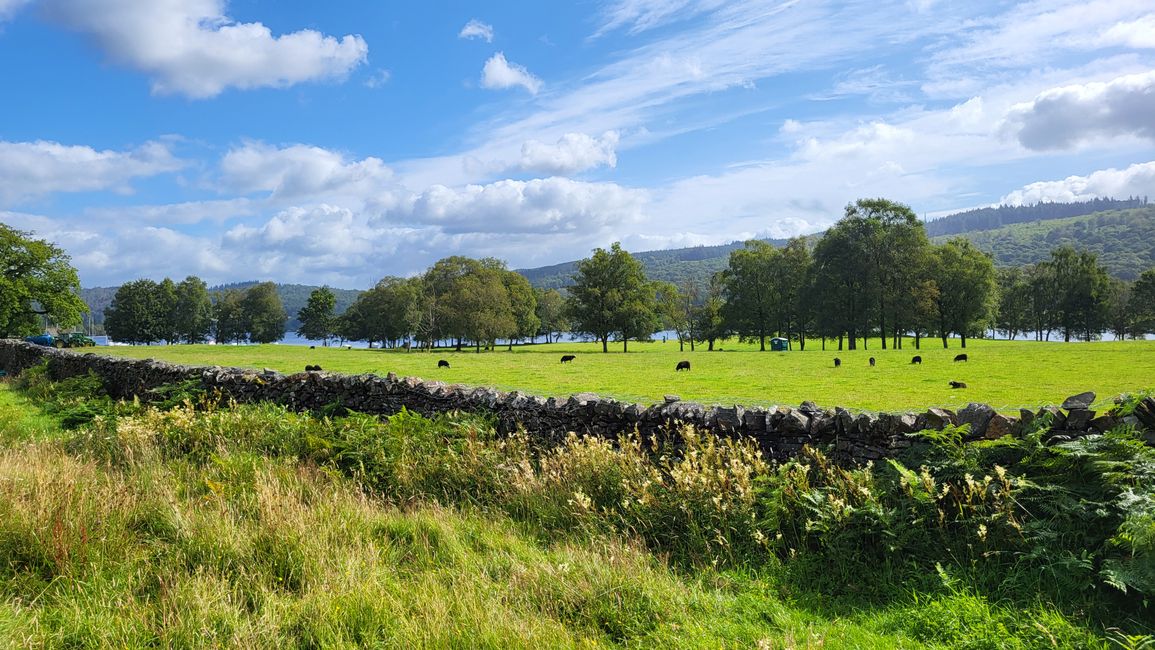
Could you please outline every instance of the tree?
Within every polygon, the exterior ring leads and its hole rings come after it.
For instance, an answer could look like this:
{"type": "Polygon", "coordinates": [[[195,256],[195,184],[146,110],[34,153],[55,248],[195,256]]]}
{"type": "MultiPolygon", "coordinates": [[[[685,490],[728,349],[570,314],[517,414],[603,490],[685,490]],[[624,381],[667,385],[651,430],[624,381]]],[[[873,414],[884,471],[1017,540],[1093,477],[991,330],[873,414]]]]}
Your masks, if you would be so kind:
{"type": "Polygon", "coordinates": [[[572,325],[575,331],[591,335],[602,343],[603,352],[608,352],[608,339],[616,335],[623,343],[623,352],[628,350],[628,339],[651,335],[656,325],[654,289],[647,280],[642,265],[615,242],[609,251],[598,248],[591,257],[580,261],[570,290],[569,309],[572,325]]]}
{"type": "Polygon", "coordinates": [[[263,282],[249,288],[242,299],[242,310],[248,327],[249,341],[256,343],[270,343],[283,339],[288,318],[279,295],[275,284],[271,282],[263,282]]]}
{"type": "Polygon", "coordinates": [[[1031,308],[1032,304],[1031,289],[1028,273],[1019,267],[997,269],[996,278],[998,286],[998,308],[994,325],[1009,339],[1013,339],[1021,332],[1025,332],[1031,329],[1031,308]]]}
{"type": "Polygon", "coordinates": [[[966,348],[967,336],[983,330],[989,322],[994,309],[997,290],[994,265],[990,256],[978,250],[968,240],[956,238],[934,249],[935,260],[932,266],[933,280],[937,287],[936,305],[939,329],[944,348],[948,347],[948,338],[951,332],[960,335],[962,348],[966,348]]]}
{"type": "Polygon", "coordinates": [[[156,285],[158,312],[159,317],[157,335],[159,340],[163,340],[169,343],[174,343],[179,341],[176,285],[171,279],[166,277],[156,285]]]}
{"type": "Polygon", "coordinates": [[[335,320],[334,311],[336,303],[336,297],[326,285],[311,292],[307,304],[297,312],[300,323],[297,334],[311,340],[322,340],[327,344],[328,340],[333,334],[335,327],[335,320]]]}
{"type": "Polygon", "coordinates": [[[679,286],[670,282],[658,281],[653,282],[656,299],[657,311],[661,319],[661,327],[675,331],[680,351],[684,350],[687,340],[694,352],[695,330],[695,315],[700,297],[700,292],[696,283],[691,280],[686,280],[679,286]]]}
{"type": "Polygon", "coordinates": [[[81,314],[87,311],[86,304],[79,298],[80,286],[76,270],[71,266],[69,257],[60,249],[46,241],[32,239],[31,234],[15,230],[0,224],[0,293],[0,337],[33,335],[42,331],[40,316],[44,316],[61,328],[73,327],[81,322],[81,314]]]}
{"type": "Polygon", "coordinates": [[[721,272],[726,301],[722,311],[729,329],[736,332],[742,340],[759,340],[760,351],[765,351],[765,339],[775,332],[774,323],[781,306],[776,299],[774,266],[778,251],[766,242],[759,240],[750,240],[744,243],[744,247],[730,252],[728,268],[721,272]]]}
{"type": "Polygon", "coordinates": [[[708,344],[708,351],[714,351],[715,341],[725,338],[730,335],[723,313],[725,301],[723,283],[720,272],[712,277],[703,304],[695,311],[693,328],[699,340],[708,344]]]}
{"type": "Polygon", "coordinates": [[[813,263],[809,248],[804,238],[796,237],[790,239],[775,260],[773,270],[775,294],[780,305],[778,313],[781,322],[776,329],[781,337],[798,338],[800,351],[805,349],[806,330],[811,319],[811,311],[806,290],[813,263]]]}
{"type": "Polygon", "coordinates": [[[534,336],[540,327],[541,322],[537,314],[536,296],[532,286],[526,278],[517,272],[505,270],[502,277],[508,296],[515,326],[508,336],[509,347],[511,351],[514,339],[530,338],[534,336]]]}
{"type": "Polygon", "coordinates": [[[1133,320],[1133,326],[1136,332],[1143,334],[1155,333],[1155,267],[1143,272],[1131,287],[1131,293],[1128,301],[1133,320]]]}
{"type": "Polygon", "coordinates": [[[539,329],[538,334],[545,334],[548,344],[554,336],[560,340],[560,333],[569,330],[569,323],[566,316],[565,300],[556,289],[539,289],[535,288],[536,314],[539,320],[539,329]]]}
{"type": "Polygon", "coordinates": [[[165,306],[162,302],[160,285],[151,279],[141,279],[123,284],[118,288],[110,306],[105,309],[105,329],[110,338],[117,341],[131,344],[156,342],[163,339],[166,319],[165,306]]]}
{"type": "Polygon", "coordinates": [[[1070,246],[1061,246],[1051,252],[1051,260],[1042,264],[1048,269],[1057,299],[1055,304],[1056,318],[1065,340],[1069,342],[1072,336],[1081,334],[1085,340],[1091,340],[1104,330],[1107,317],[1107,308],[1110,289],[1109,275],[1104,267],[1098,263],[1097,255],[1088,251],[1079,251],[1070,246]]]}
{"type": "Polygon", "coordinates": [[[208,340],[212,325],[213,311],[212,302],[205,282],[196,276],[188,276],[175,287],[176,302],[173,312],[174,325],[172,329],[175,339],[191,344],[202,343],[208,340]]]}
{"type": "Polygon", "coordinates": [[[818,242],[813,253],[812,294],[816,295],[816,326],[822,338],[838,338],[840,351],[843,347],[843,336],[847,337],[850,349],[857,349],[857,338],[860,332],[866,334],[873,285],[865,242],[871,238],[872,234],[860,232],[866,224],[859,220],[843,219],[834,225],[818,242]]]}
{"type": "Polygon", "coordinates": [[[1134,317],[1131,311],[1131,284],[1116,278],[1109,278],[1110,284],[1107,300],[1107,326],[1117,340],[1125,340],[1129,335],[1133,338],[1138,338],[1134,321],[1134,317]]]}
{"type": "Polygon", "coordinates": [[[244,294],[236,290],[228,290],[223,293],[217,294],[214,306],[215,330],[214,334],[217,342],[223,344],[248,341],[249,326],[247,322],[243,304],[244,294]]]}

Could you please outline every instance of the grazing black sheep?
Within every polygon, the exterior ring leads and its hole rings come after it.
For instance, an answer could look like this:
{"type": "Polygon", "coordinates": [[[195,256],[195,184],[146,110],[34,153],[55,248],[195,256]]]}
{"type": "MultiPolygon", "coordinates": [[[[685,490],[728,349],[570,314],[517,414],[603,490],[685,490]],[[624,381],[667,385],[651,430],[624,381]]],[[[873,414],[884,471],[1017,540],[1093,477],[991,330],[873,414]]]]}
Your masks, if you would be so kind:
{"type": "Polygon", "coordinates": [[[873,356],[869,358],[869,363],[870,367],[875,367],[876,365],[876,360],[873,356]]]}
{"type": "Polygon", "coordinates": [[[691,363],[687,360],[682,360],[677,363],[676,367],[676,371],[687,370],[688,372],[691,368],[691,363]]]}
{"type": "Polygon", "coordinates": [[[564,364],[569,362],[575,360],[576,356],[574,355],[563,355],[561,358],[560,362],[564,364]]]}
{"type": "Polygon", "coordinates": [[[442,359],[438,361],[438,368],[450,368],[450,363],[446,360],[442,359]]]}
{"type": "Polygon", "coordinates": [[[914,356],[911,361],[911,364],[917,364],[921,365],[922,361],[922,357],[920,356],[914,356]]]}
{"type": "Polygon", "coordinates": [[[315,345],[310,345],[309,348],[311,350],[315,349],[315,345]]]}
{"type": "Polygon", "coordinates": [[[966,353],[962,353],[955,356],[953,362],[968,362],[968,356],[966,353]]]}
{"type": "Polygon", "coordinates": [[[322,371],[322,367],[318,365],[305,365],[305,372],[318,372],[322,371]]]}
{"type": "Polygon", "coordinates": [[[950,381],[949,384],[952,389],[958,389],[967,388],[966,383],[957,381],[950,381]]]}
{"type": "Polygon", "coordinates": [[[834,367],[836,367],[836,368],[841,366],[841,359],[839,358],[834,358],[834,367]]]}

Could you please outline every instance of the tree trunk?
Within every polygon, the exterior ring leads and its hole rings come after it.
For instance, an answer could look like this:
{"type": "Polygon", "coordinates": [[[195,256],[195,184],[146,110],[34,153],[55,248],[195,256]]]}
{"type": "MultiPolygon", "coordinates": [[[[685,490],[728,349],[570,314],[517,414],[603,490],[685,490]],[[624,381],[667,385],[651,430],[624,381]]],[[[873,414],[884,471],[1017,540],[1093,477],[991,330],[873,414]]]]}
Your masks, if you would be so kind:
{"type": "Polygon", "coordinates": [[[680,338],[679,339],[679,344],[680,352],[684,352],[684,340],[680,338]]]}
{"type": "Polygon", "coordinates": [[[602,341],[603,349],[603,353],[608,353],[608,336],[604,336],[601,340],[602,341]]]}
{"type": "Polygon", "coordinates": [[[623,336],[623,353],[628,352],[627,345],[628,347],[628,337],[623,336]]]}
{"type": "Polygon", "coordinates": [[[760,333],[760,351],[765,351],[765,335],[764,333],[760,333]]]}
{"type": "Polygon", "coordinates": [[[960,335],[961,337],[961,346],[964,350],[966,347],[966,342],[967,340],[965,332],[960,335]]]}
{"type": "Polygon", "coordinates": [[[920,350],[920,348],[921,332],[916,330],[915,335],[915,340],[916,350],[920,350]]]}

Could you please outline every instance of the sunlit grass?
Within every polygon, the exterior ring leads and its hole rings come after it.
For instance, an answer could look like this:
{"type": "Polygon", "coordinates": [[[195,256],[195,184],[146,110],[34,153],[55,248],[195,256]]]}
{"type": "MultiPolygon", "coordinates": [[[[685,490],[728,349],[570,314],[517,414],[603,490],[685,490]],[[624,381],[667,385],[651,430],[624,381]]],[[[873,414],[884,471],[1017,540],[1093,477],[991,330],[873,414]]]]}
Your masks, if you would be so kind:
{"type": "Polygon", "coordinates": [[[758,352],[755,345],[726,341],[722,351],[679,351],[677,342],[630,343],[630,352],[622,355],[620,344],[604,355],[597,344],[576,343],[516,346],[512,352],[434,352],[325,348],[312,349],[286,345],[240,346],[151,346],[100,348],[102,353],[143,358],[152,357],[186,364],[271,368],[284,372],[299,372],[307,365],[319,364],[327,371],[355,374],[388,372],[469,385],[483,385],[547,396],[566,396],[584,391],[646,404],[660,401],[667,393],[708,404],[794,405],[809,399],[821,405],[886,411],[921,410],[931,406],[961,407],[970,402],[985,402],[1005,411],[1061,403],[1067,396],[1089,390],[1097,392],[1101,405],[1120,393],[1155,388],[1155,341],[1076,343],[968,340],[968,363],[951,361],[961,350],[956,339],[945,350],[938,339],[929,339],[916,351],[909,339],[902,350],[882,350],[875,339],[867,350],[838,351],[832,341],[823,352],[819,341],[810,341],[805,352],[758,352]],[[691,372],[674,372],[677,361],[691,360],[691,372]],[[561,354],[575,354],[578,359],[565,365],[559,363],[561,354]],[[967,389],[952,390],[948,381],[966,382],[967,389]],[[448,359],[452,368],[438,369],[438,359],[448,359]],[[910,365],[915,353],[923,357],[923,365],[910,365]],[[835,356],[842,360],[841,368],[832,367],[835,356]],[[875,357],[878,365],[869,367],[868,358],[875,357]]]}

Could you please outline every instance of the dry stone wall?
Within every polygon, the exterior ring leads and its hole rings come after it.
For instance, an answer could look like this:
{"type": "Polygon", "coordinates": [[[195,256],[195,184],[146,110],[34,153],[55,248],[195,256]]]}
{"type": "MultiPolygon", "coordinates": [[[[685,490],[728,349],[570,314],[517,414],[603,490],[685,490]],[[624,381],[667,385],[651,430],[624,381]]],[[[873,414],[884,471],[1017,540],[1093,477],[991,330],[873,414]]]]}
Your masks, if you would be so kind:
{"type": "Polygon", "coordinates": [[[159,361],[109,357],[90,352],[52,349],[12,340],[0,340],[0,369],[14,375],[47,359],[50,375],[57,380],[92,372],[101,378],[107,391],[115,397],[151,399],[157,387],[196,379],[204,389],[217,390],[239,402],[273,401],[297,410],[317,410],[336,405],[366,413],[390,415],[404,409],[426,415],[456,411],[491,413],[503,433],[521,428],[540,440],[561,441],[570,431],[613,439],[627,430],[661,438],[687,424],[720,436],[743,436],[755,439],[767,456],[781,461],[796,455],[805,444],[826,447],[839,463],[858,463],[888,457],[912,444],[911,432],[970,423],[972,438],[996,438],[1019,433],[1023,426],[1048,413],[1052,419],[1051,439],[1058,441],[1107,430],[1123,422],[1147,429],[1148,443],[1155,443],[1155,401],[1148,397],[1133,414],[1123,418],[1091,411],[1094,394],[1085,393],[1068,399],[1061,408],[1048,407],[1037,412],[1023,410],[1018,418],[1002,415],[986,404],[970,404],[957,412],[936,407],[920,413],[872,413],[822,408],[808,401],[797,407],[708,407],[667,396],[662,403],[651,405],[627,403],[586,393],[564,398],[548,398],[406,377],[308,372],[286,375],[269,370],[182,366],[159,361]]]}

